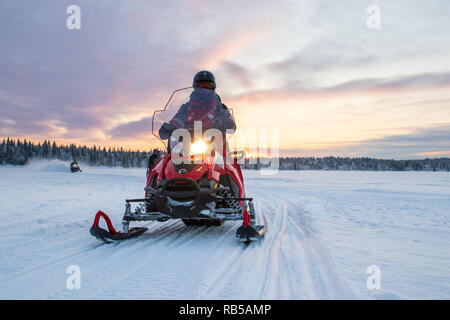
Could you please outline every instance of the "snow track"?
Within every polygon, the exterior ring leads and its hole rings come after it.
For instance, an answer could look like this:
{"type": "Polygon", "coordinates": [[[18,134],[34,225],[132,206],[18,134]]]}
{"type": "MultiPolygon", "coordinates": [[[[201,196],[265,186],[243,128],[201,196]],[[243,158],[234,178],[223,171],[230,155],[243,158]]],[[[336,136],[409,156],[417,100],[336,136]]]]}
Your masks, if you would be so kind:
{"type": "Polygon", "coordinates": [[[148,231],[140,237],[118,243],[102,244],[88,234],[96,210],[101,208],[110,215],[115,225],[119,226],[123,210],[123,199],[140,196],[145,178],[145,170],[123,169],[100,169],[88,168],[80,174],[23,168],[2,168],[1,182],[9,182],[0,184],[2,215],[0,251],[0,299],[107,299],[112,298],[157,299],[350,299],[358,296],[351,290],[341,269],[337,267],[330,249],[330,243],[318,229],[314,215],[306,209],[315,199],[298,195],[297,191],[270,184],[276,177],[263,178],[254,174],[247,178],[247,195],[254,197],[259,222],[267,225],[266,237],[258,243],[244,244],[235,239],[235,231],[240,223],[229,222],[217,227],[187,227],[180,221],[156,222],[135,224],[149,227],[148,231]],[[67,269],[71,265],[79,265],[81,272],[81,290],[70,290],[66,287],[67,269]],[[20,193],[28,195],[24,203],[20,193]]]}

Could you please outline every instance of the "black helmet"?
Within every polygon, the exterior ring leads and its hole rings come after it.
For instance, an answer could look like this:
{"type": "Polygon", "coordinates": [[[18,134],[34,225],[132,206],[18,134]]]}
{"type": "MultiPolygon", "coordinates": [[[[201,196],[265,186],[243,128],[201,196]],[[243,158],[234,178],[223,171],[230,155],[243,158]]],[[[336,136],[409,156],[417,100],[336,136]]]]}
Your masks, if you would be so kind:
{"type": "Polygon", "coordinates": [[[216,87],[215,78],[212,72],[204,70],[203,71],[199,71],[194,77],[193,82],[193,87],[198,87],[198,84],[201,83],[210,83],[212,84],[212,88],[210,89],[215,89],[216,87]]]}

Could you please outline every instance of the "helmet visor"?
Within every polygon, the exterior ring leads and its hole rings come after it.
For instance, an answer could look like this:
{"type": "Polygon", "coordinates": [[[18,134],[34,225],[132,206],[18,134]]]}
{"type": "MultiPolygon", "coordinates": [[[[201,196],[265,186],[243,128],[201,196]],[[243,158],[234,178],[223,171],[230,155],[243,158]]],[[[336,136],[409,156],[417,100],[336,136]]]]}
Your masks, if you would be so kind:
{"type": "Polygon", "coordinates": [[[201,88],[214,89],[214,84],[212,82],[208,81],[201,81],[197,83],[197,87],[201,88]]]}

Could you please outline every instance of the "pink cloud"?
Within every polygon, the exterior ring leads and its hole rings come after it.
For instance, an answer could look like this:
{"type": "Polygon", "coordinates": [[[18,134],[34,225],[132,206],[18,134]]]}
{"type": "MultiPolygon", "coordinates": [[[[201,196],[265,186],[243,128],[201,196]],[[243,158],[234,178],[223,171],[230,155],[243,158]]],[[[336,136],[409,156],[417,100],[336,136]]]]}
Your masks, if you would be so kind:
{"type": "Polygon", "coordinates": [[[216,41],[208,41],[196,54],[202,57],[197,61],[196,66],[199,69],[213,69],[217,67],[222,63],[228,60],[240,51],[250,46],[253,46],[260,41],[267,39],[271,33],[267,30],[262,29],[260,23],[256,22],[251,24],[242,26],[243,25],[232,27],[215,36],[216,41]],[[243,33],[242,28],[246,29],[243,33]]]}

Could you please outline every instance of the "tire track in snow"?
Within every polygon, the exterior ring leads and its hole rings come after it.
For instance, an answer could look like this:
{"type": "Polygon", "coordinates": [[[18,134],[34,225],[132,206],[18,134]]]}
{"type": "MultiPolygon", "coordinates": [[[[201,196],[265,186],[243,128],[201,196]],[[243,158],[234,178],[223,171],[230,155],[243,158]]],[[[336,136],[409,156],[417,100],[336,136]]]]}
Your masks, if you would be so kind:
{"type": "MultiPolygon", "coordinates": [[[[9,290],[7,298],[29,298],[34,296],[41,291],[43,293],[37,296],[45,296],[45,293],[52,292],[51,296],[57,297],[57,293],[65,291],[65,280],[68,276],[65,273],[67,267],[77,261],[84,273],[90,272],[90,266],[94,266],[94,272],[100,264],[100,270],[107,275],[109,270],[114,269],[114,263],[109,264],[101,262],[113,260],[115,256],[120,255],[122,251],[126,251],[130,254],[139,250],[139,247],[144,245],[145,241],[143,243],[139,242],[137,238],[124,242],[119,243],[103,244],[89,237],[89,240],[95,243],[95,247],[89,246],[76,247],[71,253],[56,257],[47,262],[32,267],[10,275],[0,280],[1,287],[13,287],[12,283],[16,284],[25,284],[30,289],[21,296],[15,289],[9,290]],[[52,275],[61,275],[61,280],[56,285],[54,281],[41,281],[52,275]]],[[[172,227],[180,223],[171,221],[157,228],[150,239],[147,241],[156,240],[160,242],[164,242],[166,238],[174,234],[179,227],[175,229],[172,227]]],[[[171,245],[165,246],[168,248],[176,246],[176,243],[172,241],[171,245]]],[[[79,241],[70,237],[69,241],[79,241]]],[[[105,283],[112,283],[107,278],[105,283]]],[[[124,266],[119,264],[118,267],[121,268],[124,266]]],[[[88,230],[84,230],[87,234],[88,230]]],[[[24,286],[20,285],[19,288],[24,286]]]]}
{"type": "MultiPolygon", "coordinates": [[[[268,290],[277,286],[273,284],[273,272],[279,272],[280,264],[279,266],[280,244],[286,232],[282,227],[283,222],[281,215],[275,215],[276,220],[271,221],[271,230],[276,230],[281,228],[281,232],[278,232],[271,235],[267,233],[264,238],[258,243],[245,244],[236,241],[239,245],[233,244],[232,250],[227,252],[227,258],[213,274],[206,274],[204,279],[201,284],[202,290],[199,298],[211,299],[232,298],[240,298],[253,299],[264,298],[268,290]]],[[[261,223],[261,220],[268,221],[266,215],[260,211],[261,206],[259,201],[255,201],[255,206],[259,220],[257,223],[261,223]]],[[[219,252],[215,255],[220,256],[223,254],[219,252]]],[[[271,294],[269,298],[275,295],[271,294]]],[[[236,228],[240,225],[237,223],[236,228]]]]}
{"type": "MultiPolygon", "coordinates": [[[[265,201],[270,203],[273,220],[270,220],[271,238],[274,240],[269,249],[265,248],[271,255],[262,257],[265,261],[261,262],[268,264],[265,270],[266,278],[256,296],[262,299],[287,299],[303,297],[304,298],[309,298],[308,294],[311,292],[312,285],[310,279],[306,275],[304,263],[305,257],[305,253],[302,246],[292,246],[292,235],[289,229],[288,216],[290,213],[288,202],[280,199],[276,202],[271,198],[268,192],[261,192],[267,194],[267,197],[262,197],[265,201]],[[299,275],[304,275],[300,279],[299,275]]],[[[267,221],[267,213],[263,210],[262,214],[267,221]]]]}
{"type": "Polygon", "coordinates": [[[279,275],[280,273],[280,260],[281,242],[284,238],[287,230],[285,216],[287,211],[287,207],[283,202],[283,207],[280,214],[276,214],[276,224],[274,225],[276,232],[269,235],[270,241],[269,248],[266,248],[266,255],[262,257],[264,266],[263,271],[265,275],[264,281],[263,281],[258,293],[258,297],[262,299],[273,299],[278,295],[274,291],[278,284],[279,278],[274,276],[274,274],[279,275]]]}
{"type": "MultiPolygon", "coordinates": [[[[228,232],[223,234],[220,238],[215,241],[216,245],[207,267],[208,270],[215,270],[212,272],[206,272],[199,286],[197,298],[204,299],[218,299],[226,297],[239,298],[246,294],[245,289],[254,285],[252,284],[243,288],[239,285],[243,283],[248,283],[248,273],[255,273],[250,269],[254,264],[255,255],[251,253],[260,247],[259,244],[253,243],[248,245],[239,241],[235,236],[235,232],[242,222],[227,222],[230,226],[228,232]]],[[[260,223],[260,216],[257,223],[260,223]]],[[[253,296],[249,295],[250,299],[253,296]]]]}
{"type": "Polygon", "coordinates": [[[260,215],[268,222],[269,236],[262,241],[263,250],[267,251],[267,255],[260,255],[261,263],[266,265],[262,272],[265,274],[265,279],[258,286],[258,290],[254,293],[253,297],[263,299],[273,299],[310,298],[312,284],[307,274],[304,262],[305,258],[305,254],[302,246],[294,245],[292,241],[293,236],[289,229],[288,216],[291,212],[287,201],[285,201],[277,195],[264,189],[255,193],[263,200],[257,202],[266,204],[260,212],[260,215]],[[269,247],[266,247],[266,241],[270,239],[269,247]]]}
{"type": "MultiPolygon", "coordinates": [[[[288,220],[289,224],[298,235],[297,242],[304,250],[310,276],[311,276],[314,286],[315,298],[322,299],[349,299],[353,297],[353,295],[347,285],[341,281],[335,271],[334,261],[327,247],[322,242],[307,223],[303,216],[303,210],[296,211],[303,223],[301,226],[297,225],[293,218],[288,215],[288,220]]],[[[299,208],[292,201],[293,206],[299,208]]]]}
{"type": "MultiPolygon", "coordinates": [[[[79,227],[74,230],[67,229],[73,225],[71,223],[62,225],[62,229],[55,232],[53,227],[44,238],[48,241],[48,245],[45,248],[45,252],[49,254],[53,253],[57,253],[57,255],[52,255],[48,261],[37,265],[20,270],[0,279],[2,281],[6,281],[33,271],[40,268],[45,268],[53,263],[56,263],[61,260],[68,259],[75,259],[79,256],[95,248],[102,246],[102,243],[97,240],[94,240],[89,234],[89,229],[90,225],[82,228],[79,227]],[[76,235],[82,235],[84,239],[80,240],[82,244],[91,243],[95,245],[87,247],[85,246],[79,247],[80,239],[76,235]],[[58,256],[59,252],[64,252],[62,256],[58,256]],[[62,233],[65,237],[61,238],[62,233]],[[75,248],[72,251],[71,248],[75,248]]],[[[164,225],[156,229],[153,235],[161,237],[165,234],[164,230],[170,228],[170,225],[164,225]]],[[[20,248],[25,254],[30,251],[28,247],[32,247],[34,243],[26,243],[26,245],[20,248]]],[[[129,242],[130,245],[138,239],[130,239],[129,242]]],[[[110,246],[116,246],[120,243],[111,243],[110,246]]],[[[44,237],[41,233],[38,237],[44,237]]],[[[33,233],[29,236],[33,237],[33,233]]],[[[39,234],[35,234],[36,237],[39,234]]]]}
{"type": "MultiPolygon", "coordinates": [[[[327,248],[315,234],[313,230],[304,217],[303,211],[298,209],[298,204],[291,198],[272,196],[262,197],[266,200],[275,203],[272,198],[278,197],[277,201],[282,210],[274,215],[270,225],[271,231],[280,236],[272,238],[277,240],[264,249],[272,253],[272,265],[265,268],[267,273],[266,278],[271,280],[258,292],[264,292],[264,294],[254,296],[265,299],[280,299],[295,297],[324,299],[331,298],[352,298],[353,295],[345,283],[343,283],[335,273],[334,262],[327,248]],[[302,220],[302,226],[298,226],[292,217],[298,217],[302,220]],[[282,216],[281,221],[276,215],[282,216]],[[279,250],[273,250],[275,246],[279,250]]],[[[258,196],[264,195],[269,193],[259,191],[258,196]]],[[[269,258],[265,255],[264,259],[269,258]]]]}
{"type": "MultiPolygon", "coordinates": [[[[235,237],[235,231],[241,224],[241,222],[229,223],[230,224],[229,232],[223,234],[220,238],[215,241],[218,245],[214,247],[215,252],[212,256],[208,265],[207,269],[212,269],[216,266],[215,262],[220,262],[219,268],[210,273],[206,273],[199,285],[197,298],[202,299],[221,299],[226,291],[229,294],[228,297],[235,298],[241,297],[248,293],[242,292],[247,288],[240,289],[240,286],[234,287],[235,284],[248,283],[248,272],[252,271],[248,269],[254,264],[255,255],[251,251],[257,249],[256,244],[245,244],[238,241],[235,237]],[[231,243],[228,239],[224,246],[221,242],[231,236],[235,239],[231,243]],[[230,294],[229,290],[233,291],[230,294]]],[[[255,202],[255,208],[257,212],[257,224],[263,223],[261,220],[266,221],[264,216],[260,216],[258,210],[258,199],[255,202]]],[[[255,287],[251,282],[247,287],[255,287]]],[[[255,297],[251,293],[250,298],[255,297]]]]}
{"type": "MultiPolygon", "coordinates": [[[[180,260],[178,253],[181,250],[190,250],[197,251],[197,244],[205,244],[203,237],[208,234],[212,227],[184,227],[185,232],[178,230],[174,230],[174,237],[178,241],[171,241],[169,248],[166,242],[159,243],[169,250],[162,256],[158,256],[159,260],[147,255],[131,270],[112,285],[104,289],[95,296],[98,298],[106,298],[110,296],[111,292],[118,290],[126,291],[128,290],[132,291],[134,296],[140,298],[157,298],[166,299],[175,296],[179,296],[180,292],[192,292],[192,288],[180,287],[177,277],[182,277],[185,275],[194,275],[191,282],[195,283],[195,274],[201,275],[204,271],[204,266],[201,259],[195,259],[191,261],[180,260]],[[164,274],[165,278],[161,278],[154,276],[160,272],[164,274]],[[164,288],[164,292],[155,292],[155,288],[164,288]],[[164,265],[169,266],[163,270],[159,269],[164,265]],[[171,279],[169,275],[173,275],[171,279]]],[[[156,252],[162,252],[159,248],[156,252]]]]}

